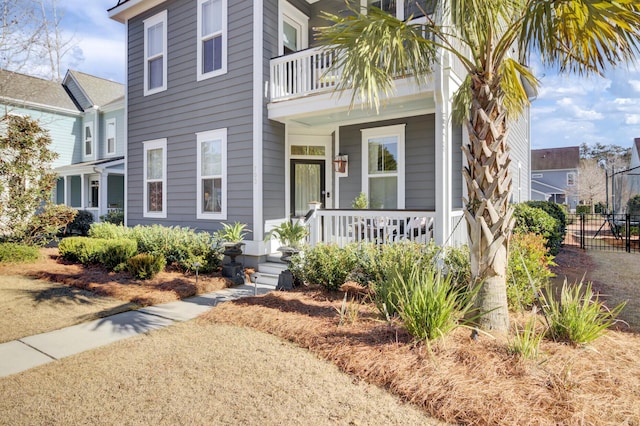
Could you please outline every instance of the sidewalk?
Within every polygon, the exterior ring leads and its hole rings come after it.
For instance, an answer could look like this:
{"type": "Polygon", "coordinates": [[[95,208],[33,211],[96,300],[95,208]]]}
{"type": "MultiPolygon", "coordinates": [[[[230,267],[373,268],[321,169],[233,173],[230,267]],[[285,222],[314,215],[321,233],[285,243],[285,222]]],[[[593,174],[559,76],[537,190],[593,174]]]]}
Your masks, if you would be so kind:
{"type": "Polygon", "coordinates": [[[0,344],[0,378],[13,374],[69,356],[115,342],[130,337],[172,325],[177,322],[190,320],[214,307],[219,303],[259,294],[264,294],[275,289],[275,287],[261,284],[246,284],[192,297],[177,301],[143,308],[114,315],[89,322],[0,344]]]}

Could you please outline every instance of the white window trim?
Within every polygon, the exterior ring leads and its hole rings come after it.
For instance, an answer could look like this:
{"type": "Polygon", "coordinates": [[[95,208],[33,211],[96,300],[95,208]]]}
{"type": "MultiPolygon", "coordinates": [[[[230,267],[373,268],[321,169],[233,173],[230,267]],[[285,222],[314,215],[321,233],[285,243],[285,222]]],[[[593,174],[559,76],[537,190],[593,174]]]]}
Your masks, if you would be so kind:
{"type": "Polygon", "coordinates": [[[283,22],[286,21],[293,26],[301,28],[300,37],[301,35],[301,46],[299,46],[299,51],[308,48],[309,17],[286,1],[287,0],[279,0],[279,5],[278,34],[278,55],[280,56],[284,55],[283,35],[283,22]]]}
{"type": "Polygon", "coordinates": [[[111,118],[105,121],[105,155],[110,156],[116,155],[117,149],[117,131],[116,118],[111,118]],[[113,124],[113,136],[114,142],[113,147],[113,151],[109,151],[109,129],[111,124],[113,124]]]}
{"type": "MultiPolygon", "coordinates": [[[[144,96],[150,95],[167,90],[167,64],[168,60],[167,55],[167,35],[168,31],[167,22],[167,11],[165,10],[145,20],[144,21],[144,96]],[[149,70],[148,63],[150,58],[148,56],[148,28],[161,22],[163,23],[163,49],[161,55],[163,58],[163,82],[162,86],[152,89],[148,89],[149,75],[149,70]]],[[[158,57],[159,55],[153,57],[158,57]]]]}
{"type": "Polygon", "coordinates": [[[397,209],[405,209],[405,123],[397,125],[365,129],[361,129],[362,141],[362,191],[369,199],[369,184],[368,161],[368,143],[370,138],[375,137],[388,137],[393,136],[397,137],[398,143],[398,170],[392,175],[397,175],[397,209]]]}
{"type": "Polygon", "coordinates": [[[197,219],[220,220],[227,220],[227,128],[220,129],[196,133],[197,143],[196,147],[197,149],[197,161],[196,204],[197,209],[196,214],[197,219]],[[202,212],[202,199],[200,195],[202,191],[201,143],[219,139],[222,141],[221,148],[222,169],[221,172],[222,181],[221,186],[222,195],[221,200],[221,212],[217,213],[202,212]]]}
{"type": "Polygon", "coordinates": [[[84,157],[93,157],[95,150],[94,142],[95,140],[94,127],[92,122],[88,122],[84,124],[83,131],[83,136],[82,140],[83,146],[83,153],[84,157]],[[91,136],[90,141],[91,152],[87,154],[87,137],[86,139],[87,128],[89,127],[91,136]]]}
{"type": "Polygon", "coordinates": [[[167,218],[167,140],[165,137],[164,139],[160,139],[143,142],[143,217],[148,218],[167,218]],[[147,157],[147,151],[155,149],[162,149],[162,184],[162,212],[152,212],[148,211],[148,202],[147,157]]]}
{"type": "Polygon", "coordinates": [[[227,73],[227,48],[228,32],[227,27],[228,15],[227,0],[222,0],[222,28],[220,33],[222,37],[222,41],[221,45],[222,51],[222,64],[220,70],[215,70],[205,73],[202,70],[202,62],[203,58],[202,51],[202,45],[203,37],[201,36],[202,32],[202,5],[206,0],[198,0],[197,5],[197,49],[197,81],[203,80],[217,76],[222,75],[227,73]]]}

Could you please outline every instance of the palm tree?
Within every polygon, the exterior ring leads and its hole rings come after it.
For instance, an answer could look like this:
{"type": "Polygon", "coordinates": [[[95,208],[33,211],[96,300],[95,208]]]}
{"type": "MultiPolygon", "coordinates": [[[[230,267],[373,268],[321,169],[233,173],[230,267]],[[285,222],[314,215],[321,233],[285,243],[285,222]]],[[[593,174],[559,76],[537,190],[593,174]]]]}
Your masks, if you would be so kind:
{"type": "Polygon", "coordinates": [[[333,25],[319,29],[319,41],[329,49],[337,51],[335,66],[347,77],[336,90],[353,89],[352,102],[358,97],[377,109],[382,98],[392,94],[394,77],[410,75],[420,83],[424,83],[444,52],[449,52],[462,63],[467,74],[454,99],[454,118],[463,123],[469,133],[469,143],[462,148],[468,162],[463,172],[468,192],[464,210],[469,237],[473,281],[482,283],[476,306],[484,313],[480,321],[481,329],[508,331],[509,321],[506,296],[506,272],[508,248],[513,222],[510,203],[511,183],[508,139],[510,118],[517,118],[529,103],[525,85],[538,88],[538,82],[526,66],[532,54],[539,55],[544,65],[580,75],[603,74],[606,68],[632,61],[637,54],[640,40],[640,3],[636,0],[449,0],[437,2],[434,13],[423,23],[412,23],[410,18],[403,22],[376,8],[361,9],[348,3],[350,16],[324,15],[333,25]]]}

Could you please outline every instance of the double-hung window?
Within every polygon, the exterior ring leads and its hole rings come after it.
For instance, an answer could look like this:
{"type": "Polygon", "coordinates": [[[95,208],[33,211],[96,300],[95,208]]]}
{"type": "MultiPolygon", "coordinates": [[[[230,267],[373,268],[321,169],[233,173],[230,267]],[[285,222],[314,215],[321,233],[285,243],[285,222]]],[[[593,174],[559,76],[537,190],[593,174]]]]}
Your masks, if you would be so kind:
{"type": "Polygon", "coordinates": [[[568,172],[566,176],[567,176],[567,186],[571,187],[575,186],[576,182],[576,174],[573,172],[568,172]]]}
{"type": "Polygon", "coordinates": [[[198,0],[197,43],[198,41],[197,52],[197,79],[200,80],[226,73],[227,65],[227,0],[198,0]]]}
{"type": "Polygon", "coordinates": [[[429,15],[433,13],[436,4],[436,0],[370,0],[369,5],[379,8],[401,20],[405,20],[410,18],[417,19],[425,16],[425,12],[429,15]]]}
{"type": "Polygon", "coordinates": [[[226,220],[226,161],[227,129],[219,129],[217,130],[197,133],[197,214],[197,219],[211,219],[226,220]]]}
{"type": "Polygon", "coordinates": [[[362,180],[363,192],[368,195],[369,206],[373,209],[404,209],[404,130],[405,125],[399,125],[362,130],[362,149],[364,161],[362,180]]]}
{"type": "Polygon", "coordinates": [[[148,18],[144,22],[144,96],[166,90],[167,86],[167,13],[166,10],[148,18]]]}
{"type": "Polygon", "coordinates": [[[167,213],[166,180],[166,169],[167,171],[166,159],[167,139],[160,139],[158,140],[148,141],[144,142],[144,155],[143,159],[144,179],[144,187],[143,191],[144,203],[144,217],[149,217],[166,218],[167,213]]]}
{"type": "Polygon", "coordinates": [[[84,129],[84,156],[91,156],[93,152],[93,124],[91,123],[86,123],[84,129]]]}
{"type": "Polygon", "coordinates": [[[111,155],[115,154],[116,150],[116,118],[112,118],[106,121],[106,154],[111,155]]]}

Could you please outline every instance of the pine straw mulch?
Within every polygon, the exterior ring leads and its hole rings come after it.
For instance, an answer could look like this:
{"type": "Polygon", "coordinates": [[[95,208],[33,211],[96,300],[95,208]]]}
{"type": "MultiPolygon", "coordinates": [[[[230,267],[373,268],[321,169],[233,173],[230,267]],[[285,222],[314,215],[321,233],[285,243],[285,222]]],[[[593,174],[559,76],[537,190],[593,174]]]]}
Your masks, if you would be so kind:
{"type": "Polygon", "coordinates": [[[196,275],[175,271],[163,271],[152,280],[135,280],[127,273],[123,272],[119,273],[109,272],[99,266],[85,266],[65,261],[59,257],[57,248],[41,248],[42,258],[34,263],[10,264],[0,264],[0,275],[19,275],[67,285],[90,291],[100,295],[111,297],[142,306],[146,306],[178,300],[198,294],[210,292],[233,286],[232,282],[223,277],[210,274],[200,274],[196,285],[196,275]]]}
{"type": "Polygon", "coordinates": [[[223,304],[203,316],[200,320],[250,327],[281,337],[311,351],[335,364],[343,371],[359,379],[383,387],[425,410],[428,414],[448,422],[478,425],[493,424],[640,424],[640,337],[630,333],[610,332],[587,348],[578,348],[563,344],[545,341],[541,346],[543,353],[536,361],[523,360],[508,353],[505,339],[494,339],[483,335],[476,341],[471,341],[469,330],[459,329],[429,349],[425,344],[415,344],[401,327],[381,321],[372,306],[353,297],[347,305],[341,326],[339,311],[342,305],[342,294],[329,293],[320,288],[307,287],[291,292],[277,292],[223,304]]]}

